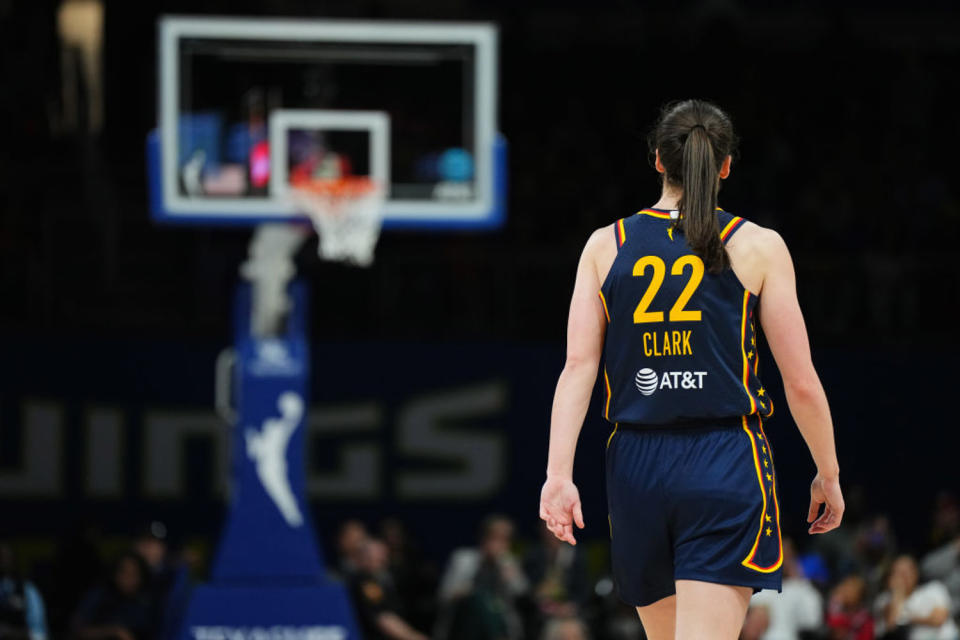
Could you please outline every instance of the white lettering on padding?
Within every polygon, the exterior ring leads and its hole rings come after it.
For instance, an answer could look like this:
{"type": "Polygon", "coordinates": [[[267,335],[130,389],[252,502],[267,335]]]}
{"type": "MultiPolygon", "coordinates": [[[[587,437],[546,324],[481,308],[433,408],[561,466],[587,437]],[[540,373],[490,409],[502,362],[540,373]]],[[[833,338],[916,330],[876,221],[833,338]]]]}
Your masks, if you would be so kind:
{"type": "Polygon", "coordinates": [[[345,628],[338,626],[277,626],[266,627],[198,626],[191,627],[192,636],[197,640],[346,640],[348,634],[345,628]]]}

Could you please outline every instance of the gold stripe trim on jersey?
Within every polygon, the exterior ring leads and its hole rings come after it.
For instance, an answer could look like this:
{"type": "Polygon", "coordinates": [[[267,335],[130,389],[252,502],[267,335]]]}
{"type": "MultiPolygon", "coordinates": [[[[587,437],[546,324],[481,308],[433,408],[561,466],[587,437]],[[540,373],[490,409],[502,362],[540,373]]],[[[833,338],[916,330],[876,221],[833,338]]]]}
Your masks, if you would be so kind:
{"type": "MultiPolygon", "coordinates": [[[[764,390],[761,383],[760,391],[757,396],[763,396],[763,398],[767,404],[767,407],[761,407],[765,409],[765,413],[762,413],[763,417],[769,418],[773,416],[774,412],[774,404],[772,398],[763,394],[764,390]]],[[[754,341],[753,346],[754,355],[753,368],[754,377],[758,379],[759,351],[758,347],[754,341]]],[[[756,336],[756,327],[751,323],[751,328],[753,336],[756,336]]]]}
{"type": "Polygon", "coordinates": [[[597,292],[602,303],[603,308],[608,324],[610,321],[610,316],[605,298],[601,290],[597,292]]]}
{"type": "Polygon", "coordinates": [[[642,210],[638,212],[637,211],[638,215],[645,215],[661,219],[671,219],[671,215],[668,213],[655,210],[647,208],[642,210]]]}
{"type": "Polygon", "coordinates": [[[746,341],[747,311],[750,294],[749,290],[745,290],[743,299],[741,327],[741,343],[740,341],[743,362],[742,379],[744,389],[750,401],[750,409],[749,414],[756,413],[757,409],[756,402],[749,388],[749,381],[750,365],[746,350],[746,341]]]}
{"type": "Polygon", "coordinates": [[[612,393],[606,368],[604,366],[604,377],[607,396],[605,407],[605,411],[604,415],[607,420],[609,420],[609,410],[611,398],[612,393]]]}
{"type": "Polygon", "coordinates": [[[611,442],[618,429],[618,423],[615,423],[615,426],[609,436],[606,444],[606,448],[609,448],[611,442]]]}
{"type": "MultiPolygon", "coordinates": [[[[776,528],[778,549],[778,558],[774,564],[767,567],[761,567],[754,562],[764,531],[768,526],[766,519],[768,506],[767,493],[763,478],[764,471],[761,467],[756,438],[748,425],[747,416],[742,416],[742,427],[750,439],[752,456],[763,500],[763,507],[760,519],[760,527],[751,550],[741,564],[750,569],[763,573],[772,573],[781,567],[783,560],[783,548],[779,520],[779,509],[775,486],[775,473],[770,466],[771,482],[770,492],[774,506],[774,524],[770,529],[776,528]]],[[[769,442],[763,434],[762,423],[758,415],[758,426],[765,448],[770,460],[772,459],[769,442]]]]}
{"type": "Polygon", "coordinates": [[[726,241],[733,228],[743,221],[742,217],[734,216],[728,223],[721,232],[720,235],[722,241],[726,241]]]}

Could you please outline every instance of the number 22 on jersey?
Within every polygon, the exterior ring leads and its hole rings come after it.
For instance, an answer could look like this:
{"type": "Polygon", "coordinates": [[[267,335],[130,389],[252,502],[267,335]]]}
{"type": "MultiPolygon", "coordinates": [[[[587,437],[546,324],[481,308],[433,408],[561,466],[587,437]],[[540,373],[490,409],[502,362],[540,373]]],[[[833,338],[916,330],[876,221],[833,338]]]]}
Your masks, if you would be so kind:
{"type": "MultiPolygon", "coordinates": [[[[687,266],[691,268],[689,279],[669,312],[668,318],[671,322],[690,321],[701,321],[701,310],[689,310],[685,308],[690,299],[702,280],[705,269],[703,261],[697,255],[685,255],[676,259],[670,268],[671,276],[683,276],[687,266]]],[[[633,268],[633,276],[643,277],[648,269],[652,269],[652,279],[634,311],[634,323],[638,324],[664,321],[664,311],[648,311],[649,307],[663,283],[666,275],[666,264],[661,257],[650,255],[638,259],[633,268]]]]}

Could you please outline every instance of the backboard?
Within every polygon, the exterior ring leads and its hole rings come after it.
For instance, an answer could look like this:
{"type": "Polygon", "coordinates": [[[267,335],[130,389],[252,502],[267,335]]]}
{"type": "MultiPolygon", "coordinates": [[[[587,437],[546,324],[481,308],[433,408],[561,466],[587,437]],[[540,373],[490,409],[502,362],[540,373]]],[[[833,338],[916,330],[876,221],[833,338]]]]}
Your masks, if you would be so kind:
{"type": "Polygon", "coordinates": [[[506,146],[497,129],[497,30],[492,24],[472,23],[264,19],[199,17],[165,17],[159,22],[158,127],[147,139],[152,216],[161,223],[248,225],[301,218],[286,193],[295,180],[332,171],[372,177],[386,185],[385,228],[496,228],[503,223],[506,185],[506,146]]]}

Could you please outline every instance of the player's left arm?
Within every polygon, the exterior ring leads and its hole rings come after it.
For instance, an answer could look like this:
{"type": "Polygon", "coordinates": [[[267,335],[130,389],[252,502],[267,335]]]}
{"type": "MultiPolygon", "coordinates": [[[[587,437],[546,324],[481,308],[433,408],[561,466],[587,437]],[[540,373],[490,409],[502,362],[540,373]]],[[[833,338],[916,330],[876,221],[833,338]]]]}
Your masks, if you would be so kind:
{"type": "Polygon", "coordinates": [[[550,440],[546,480],[541,493],[540,516],[557,537],[572,544],[577,544],[572,532],[574,523],[582,529],[584,525],[579,493],[572,480],[573,464],[577,441],[591,398],[600,362],[606,325],[605,316],[598,294],[601,286],[596,261],[602,242],[613,243],[611,227],[605,227],[595,232],[587,242],[579,263],[568,319],[566,363],[558,381],[552,408],[550,440]]]}
{"type": "Polygon", "coordinates": [[[825,392],[813,364],[805,325],[797,295],[795,273],[791,256],[782,238],[772,230],[764,229],[755,234],[755,246],[763,272],[759,301],[759,319],[768,343],[782,377],[788,405],[795,422],[810,451],[818,472],[811,485],[811,500],[808,512],[809,532],[815,534],[828,532],[840,525],[845,507],[839,481],[839,467],[836,450],[833,424],[825,392]],[[821,504],[825,505],[823,513],[818,515],[821,504]]]}

